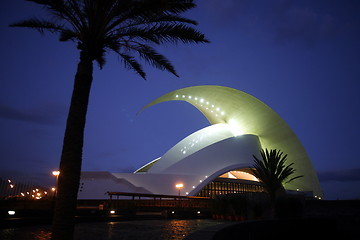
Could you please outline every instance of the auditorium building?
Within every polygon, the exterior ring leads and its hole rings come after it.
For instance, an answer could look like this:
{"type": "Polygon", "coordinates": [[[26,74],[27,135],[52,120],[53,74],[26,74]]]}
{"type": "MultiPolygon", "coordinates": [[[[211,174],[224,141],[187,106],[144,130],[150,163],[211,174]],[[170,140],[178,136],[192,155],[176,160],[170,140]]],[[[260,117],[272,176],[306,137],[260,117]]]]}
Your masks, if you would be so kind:
{"type": "Polygon", "coordinates": [[[189,103],[200,111],[209,120],[209,126],[195,132],[186,137],[170,149],[162,156],[146,164],[132,173],[94,172],[82,172],[78,199],[108,199],[106,192],[117,192],[174,195],[210,197],[231,193],[254,192],[260,192],[264,191],[260,181],[252,175],[250,170],[254,163],[253,155],[260,157],[260,149],[278,149],[287,154],[289,162],[293,162],[296,174],[305,176],[283,186],[289,191],[302,192],[317,198],[322,198],[322,193],[316,173],[304,148],[294,133],[281,117],[268,106],[256,98],[239,90],[220,86],[195,86],[177,90],[164,95],[156,99],[144,107],[143,110],[156,104],[168,101],[181,101],[189,103]]]}

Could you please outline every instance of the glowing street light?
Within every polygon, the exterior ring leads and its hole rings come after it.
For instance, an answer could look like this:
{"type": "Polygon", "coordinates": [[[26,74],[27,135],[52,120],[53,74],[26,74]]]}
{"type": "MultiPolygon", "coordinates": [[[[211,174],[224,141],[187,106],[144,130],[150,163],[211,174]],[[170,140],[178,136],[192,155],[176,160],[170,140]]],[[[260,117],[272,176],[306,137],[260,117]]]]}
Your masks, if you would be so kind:
{"type": "Polygon", "coordinates": [[[180,190],[184,187],[183,183],[179,183],[174,186],[177,188],[179,192],[179,197],[180,195],[180,190]]]}
{"type": "Polygon", "coordinates": [[[54,191],[54,196],[58,195],[57,194],[58,182],[58,178],[60,174],[60,171],[58,170],[54,170],[56,171],[52,171],[52,173],[56,178],[56,188],[52,191],[54,191]]]}

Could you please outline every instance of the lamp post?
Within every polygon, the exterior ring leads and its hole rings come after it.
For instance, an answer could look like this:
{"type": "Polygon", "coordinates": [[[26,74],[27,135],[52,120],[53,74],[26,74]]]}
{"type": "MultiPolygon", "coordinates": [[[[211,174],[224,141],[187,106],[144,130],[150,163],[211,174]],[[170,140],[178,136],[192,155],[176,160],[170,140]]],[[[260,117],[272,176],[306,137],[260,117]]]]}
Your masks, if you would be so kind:
{"type": "Polygon", "coordinates": [[[179,197],[180,195],[180,190],[185,186],[181,183],[179,183],[174,186],[178,189],[179,193],[179,197]]]}
{"type": "Polygon", "coordinates": [[[52,173],[56,178],[56,184],[54,194],[54,196],[57,196],[58,180],[58,177],[60,173],[60,171],[58,170],[54,170],[56,171],[52,171],[52,173]]]}

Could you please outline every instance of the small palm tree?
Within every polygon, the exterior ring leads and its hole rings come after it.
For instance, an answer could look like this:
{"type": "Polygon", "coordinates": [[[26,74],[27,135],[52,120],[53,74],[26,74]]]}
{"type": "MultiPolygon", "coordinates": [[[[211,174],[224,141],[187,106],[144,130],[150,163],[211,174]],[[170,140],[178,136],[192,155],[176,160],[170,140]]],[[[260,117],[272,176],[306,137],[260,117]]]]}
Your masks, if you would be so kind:
{"type": "Polygon", "coordinates": [[[273,149],[269,152],[268,149],[260,151],[262,159],[258,159],[257,157],[253,155],[255,164],[253,166],[252,172],[255,177],[258,178],[270,196],[271,202],[274,203],[278,193],[285,191],[283,185],[303,176],[299,176],[291,177],[295,172],[295,168],[292,168],[293,163],[286,165],[287,157],[286,153],[283,157],[283,153],[279,150],[273,149]]]}
{"type": "Polygon", "coordinates": [[[49,14],[47,19],[32,18],[9,25],[13,27],[23,27],[35,29],[42,33],[46,31],[60,35],[60,41],[74,41],[80,53],[80,58],[77,68],[70,108],[67,120],[60,164],[60,171],[56,204],[53,223],[53,230],[52,239],[58,239],[65,240],[73,238],[75,209],[80,178],[84,132],[89,96],[93,78],[93,61],[97,62],[100,68],[104,67],[106,53],[115,52],[123,62],[124,66],[134,71],[145,79],[146,75],[138,58],[161,70],[166,70],[173,74],[178,76],[172,64],[162,55],[157,52],[153,46],[169,43],[207,43],[208,41],[203,34],[191,27],[197,24],[195,21],[181,16],[181,14],[195,7],[193,0],[28,0],[44,7],[49,14]]]}

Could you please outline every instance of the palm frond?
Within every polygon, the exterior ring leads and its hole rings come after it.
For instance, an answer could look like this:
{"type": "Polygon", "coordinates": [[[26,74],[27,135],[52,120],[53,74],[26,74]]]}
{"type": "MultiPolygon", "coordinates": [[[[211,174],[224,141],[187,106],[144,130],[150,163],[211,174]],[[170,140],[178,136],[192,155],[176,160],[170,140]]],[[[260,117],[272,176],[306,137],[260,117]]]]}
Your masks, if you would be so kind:
{"type": "Polygon", "coordinates": [[[45,30],[50,31],[48,32],[55,33],[60,32],[65,29],[64,28],[62,25],[56,24],[52,22],[44,20],[41,20],[36,18],[32,18],[32,19],[22,21],[11,24],[10,27],[22,27],[31,28],[36,30],[43,34],[45,30]]]}
{"type": "Polygon", "coordinates": [[[198,22],[180,15],[183,13],[195,7],[193,0],[97,0],[27,0],[43,6],[50,13],[53,18],[49,21],[33,18],[10,25],[16,27],[26,27],[35,29],[42,33],[49,31],[52,33],[58,33],[61,41],[76,41],[78,50],[86,51],[86,55],[98,62],[101,69],[105,62],[105,53],[110,50],[116,52],[120,57],[127,68],[134,69],[142,78],[146,78],[144,72],[141,66],[133,56],[128,54],[129,51],[134,51],[138,53],[140,58],[151,65],[159,69],[168,71],[178,76],[173,66],[167,58],[161,54],[156,52],[149,44],[154,44],[159,45],[165,43],[207,43],[209,42],[202,33],[193,28],[198,22]]]}
{"type": "Polygon", "coordinates": [[[143,70],[142,67],[132,56],[128,55],[118,52],[118,54],[122,57],[124,64],[127,68],[132,69],[137,73],[145,80],[146,80],[146,74],[143,70]]]}
{"type": "Polygon", "coordinates": [[[70,30],[64,29],[66,30],[61,31],[59,40],[61,41],[65,41],[72,40],[74,41],[78,39],[79,38],[78,34],[70,30]]]}
{"type": "Polygon", "coordinates": [[[266,149],[260,151],[261,159],[259,159],[253,154],[254,159],[254,163],[252,171],[253,175],[261,181],[267,191],[268,191],[273,197],[278,188],[283,188],[283,184],[288,183],[294,180],[304,176],[296,176],[287,181],[285,181],[295,173],[295,169],[292,167],[293,163],[286,165],[287,158],[287,154],[283,155],[283,153],[279,150],[274,149],[270,150],[266,149]]]}
{"type": "Polygon", "coordinates": [[[166,70],[178,77],[179,77],[175,70],[173,66],[169,61],[169,60],[162,55],[156,52],[152,47],[142,44],[138,44],[138,46],[132,46],[131,48],[139,53],[140,58],[144,60],[152,66],[161,70],[166,70]]]}
{"type": "Polygon", "coordinates": [[[154,26],[151,30],[150,28],[150,32],[153,32],[155,36],[159,38],[160,42],[171,42],[175,43],[179,41],[183,42],[184,43],[207,43],[209,42],[202,33],[186,25],[182,24],[162,24],[164,25],[154,26]]]}
{"type": "Polygon", "coordinates": [[[149,28],[145,28],[137,27],[126,29],[119,29],[117,34],[113,35],[120,39],[125,37],[134,38],[139,38],[143,40],[148,40],[157,44],[168,42],[175,43],[179,42],[188,43],[207,43],[210,41],[205,38],[204,34],[201,33],[190,27],[183,24],[160,24],[149,28]]]}

